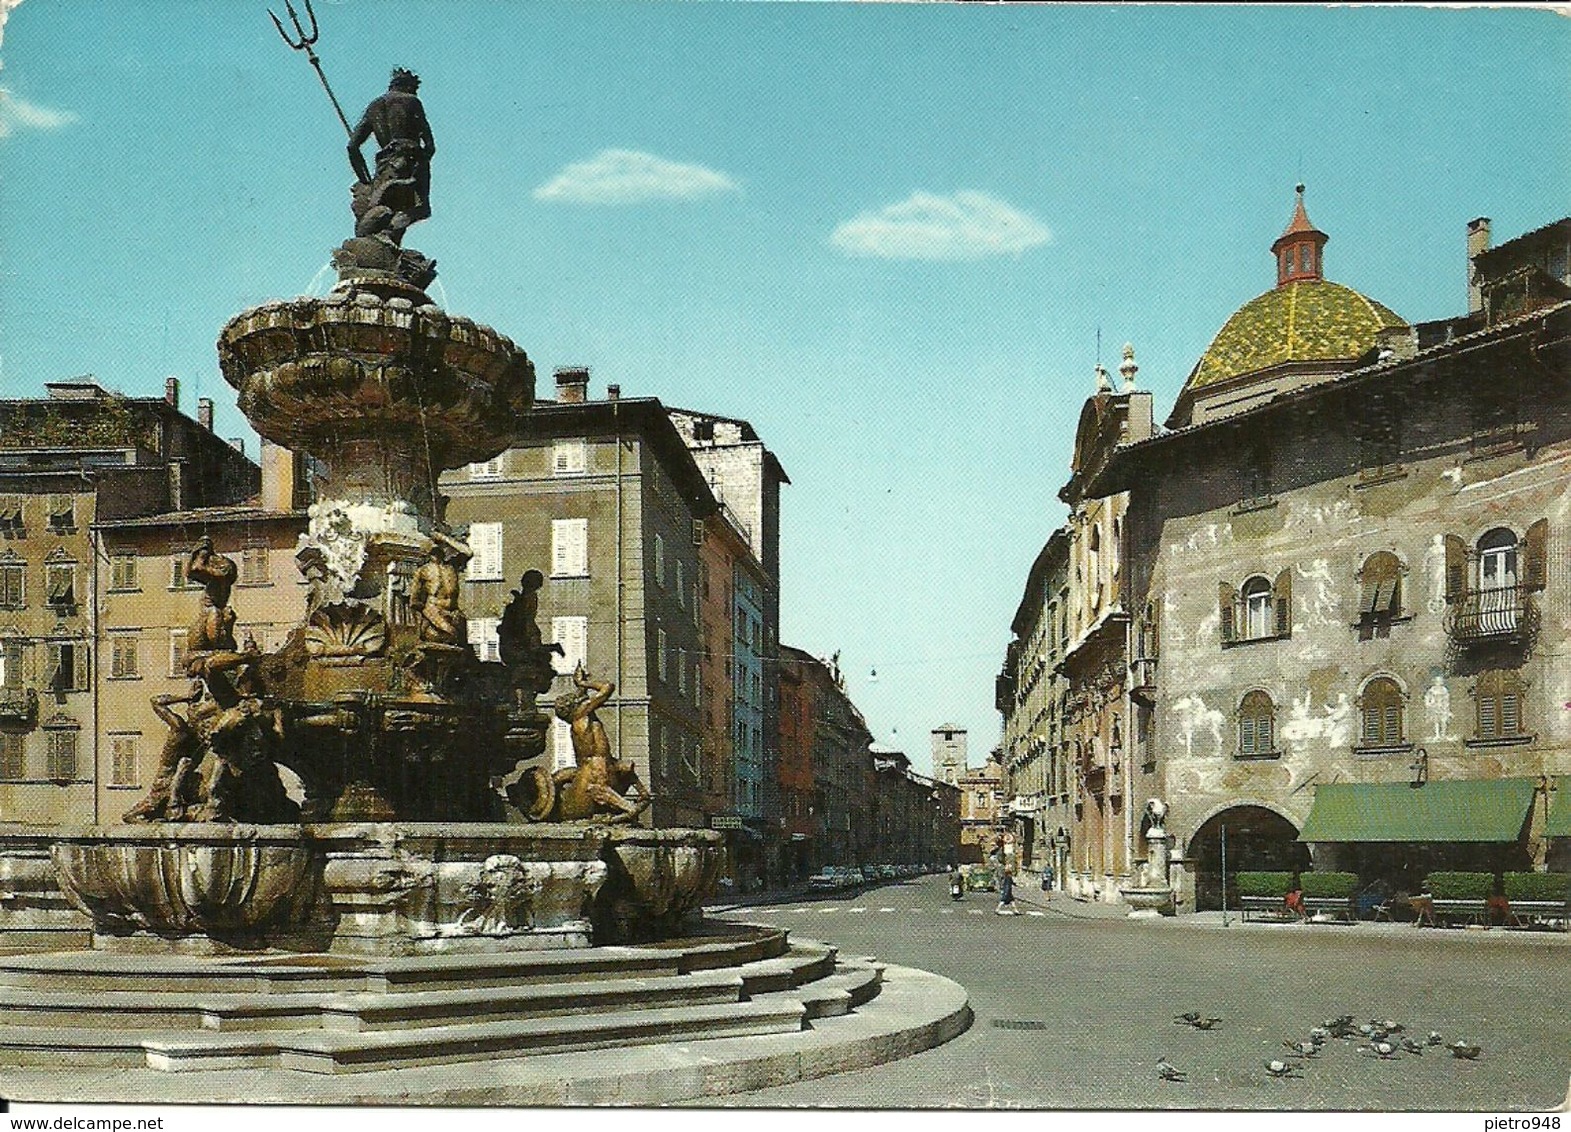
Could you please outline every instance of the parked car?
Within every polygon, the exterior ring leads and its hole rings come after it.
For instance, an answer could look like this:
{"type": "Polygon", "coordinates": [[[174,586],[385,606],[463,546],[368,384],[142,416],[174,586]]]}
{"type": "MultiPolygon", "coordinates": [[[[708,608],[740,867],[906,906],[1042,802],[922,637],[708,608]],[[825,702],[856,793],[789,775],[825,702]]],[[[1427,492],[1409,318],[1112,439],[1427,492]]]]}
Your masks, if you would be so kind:
{"type": "Polygon", "coordinates": [[[842,887],[842,879],[838,870],[831,866],[826,866],[808,879],[808,889],[818,891],[831,891],[842,887]]]}

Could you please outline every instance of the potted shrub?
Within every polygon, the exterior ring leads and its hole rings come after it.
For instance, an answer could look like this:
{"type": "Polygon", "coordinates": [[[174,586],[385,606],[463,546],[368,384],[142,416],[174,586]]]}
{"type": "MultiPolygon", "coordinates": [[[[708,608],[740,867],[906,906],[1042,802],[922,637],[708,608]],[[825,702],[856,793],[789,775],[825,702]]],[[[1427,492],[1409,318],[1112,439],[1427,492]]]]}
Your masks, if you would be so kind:
{"type": "Polygon", "coordinates": [[[1305,897],[1324,900],[1350,899],[1357,886],[1357,874],[1345,872],[1305,872],[1300,875],[1305,897]]]}
{"type": "Polygon", "coordinates": [[[1505,894],[1508,900],[1514,902],[1520,901],[1547,902],[1561,904],[1566,903],[1571,892],[1571,874],[1550,872],[1506,872],[1504,876],[1505,894]]]}
{"type": "Polygon", "coordinates": [[[1280,871],[1250,871],[1235,873],[1233,878],[1238,896],[1283,898],[1291,885],[1292,873],[1280,871]]]}

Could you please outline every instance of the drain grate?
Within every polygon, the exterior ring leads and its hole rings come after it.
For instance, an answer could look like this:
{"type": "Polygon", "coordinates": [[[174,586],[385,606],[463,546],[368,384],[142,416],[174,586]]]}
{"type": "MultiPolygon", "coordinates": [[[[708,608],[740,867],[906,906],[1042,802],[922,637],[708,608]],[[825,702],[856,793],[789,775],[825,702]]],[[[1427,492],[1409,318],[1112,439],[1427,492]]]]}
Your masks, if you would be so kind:
{"type": "Polygon", "coordinates": [[[994,1018],[991,1023],[994,1028],[1014,1030],[1026,1030],[1035,1031],[1047,1029],[1047,1023],[1041,1020],[1021,1019],[1000,1019],[994,1018]]]}

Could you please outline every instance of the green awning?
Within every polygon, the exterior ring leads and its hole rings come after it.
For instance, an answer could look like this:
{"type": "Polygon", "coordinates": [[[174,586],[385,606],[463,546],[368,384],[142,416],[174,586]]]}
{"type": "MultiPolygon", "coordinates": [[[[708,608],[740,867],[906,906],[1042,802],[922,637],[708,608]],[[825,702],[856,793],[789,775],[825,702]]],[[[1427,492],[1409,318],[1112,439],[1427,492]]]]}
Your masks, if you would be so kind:
{"type": "Polygon", "coordinates": [[[1555,792],[1552,799],[1543,837],[1571,837],[1571,776],[1559,776],[1554,781],[1555,792]]]}
{"type": "Polygon", "coordinates": [[[1517,778],[1496,780],[1432,781],[1416,787],[1406,783],[1364,784],[1330,784],[1317,787],[1312,809],[1297,840],[1301,842],[1515,842],[1520,838],[1535,795],[1536,779],[1517,778]]]}

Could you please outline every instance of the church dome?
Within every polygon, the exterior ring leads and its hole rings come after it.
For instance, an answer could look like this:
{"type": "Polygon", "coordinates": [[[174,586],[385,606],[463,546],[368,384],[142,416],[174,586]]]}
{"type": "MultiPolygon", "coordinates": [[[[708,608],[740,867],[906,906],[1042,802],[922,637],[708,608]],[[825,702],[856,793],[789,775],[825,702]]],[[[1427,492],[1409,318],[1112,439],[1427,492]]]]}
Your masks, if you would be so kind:
{"type": "Polygon", "coordinates": [[[1270,246],[1277,270],[1277,286],[1244,304],[1224,324],[1194,368],[1179,397],[1170,425],[1182,425],[1240,408],[1324,375],[1345,371],[1375,346],[1382,332],[1407,328],[1407,323],[1389,308],[1346,286],[1326,280],[1323,275],[1323,249],[1330,238],[1310,222],[1304,209],[1304,185],[1297,185],[1295,211],[1284,233],[1270,246]],[[1202,401],[1214,406],[1195,416],[1202,401]],[[1241,386],[1255,392],[1243,396],[1241,386]],[[1248,379],[1259,374],[1259,383],[1248,379]]]}
{"type": "Polygon", "coordinates": [[[1290,362],[1330,362],[1355,360],[1374,346],[1379,331],[1407,326],[1403,319],[1385,306],[1348,287],[1320,278],[1288,281],[1249,301],[1229,318],[1200,359],[1187,384],[1193,390],[1290,362]]]}

